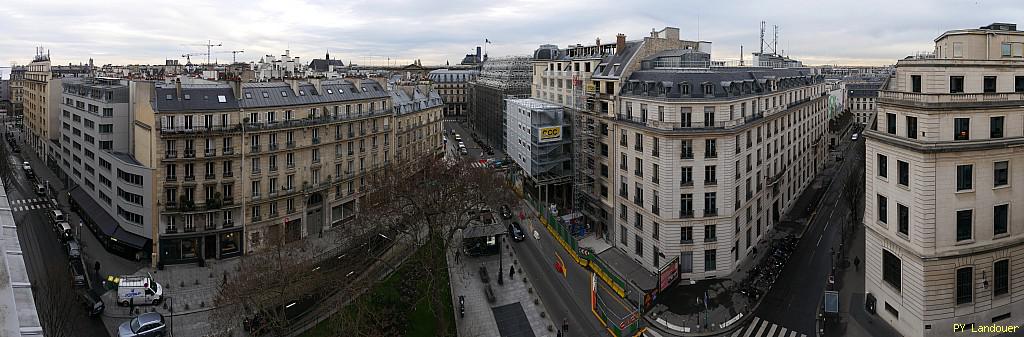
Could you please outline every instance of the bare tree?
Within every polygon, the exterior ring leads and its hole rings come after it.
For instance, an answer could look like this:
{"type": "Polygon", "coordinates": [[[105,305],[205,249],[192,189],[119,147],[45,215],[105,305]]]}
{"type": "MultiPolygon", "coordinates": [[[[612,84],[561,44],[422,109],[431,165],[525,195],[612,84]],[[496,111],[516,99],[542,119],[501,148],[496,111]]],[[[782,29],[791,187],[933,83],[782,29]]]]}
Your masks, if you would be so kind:
{"type": "Polygon", "coordinates": [[[36,306],[41,324],[46,336],[57,337],[68,337],[73,336],[74,325],[75,321],[71,319],[74,315],[75,306],[68,303],[77,300],[77,295],[72,286],[68,271],[60,267],[65,265],[47,265],[46,270],[46,277],[39,287],[33,290],[36,298],[36,306]]]}
{"type": "MultiPolygon", "coordinates": [[[[240,313],[249,319],[259,313],[262,334],[280,335],[288,331],[290,322],[281,307],[295,299],[317,297],[320,306],[342,306],[379,283],[374,275],[356,277],[372,265],[383,265],[392,270],[400,268],[383,255],[393,245],[413,246],[420,252],[403,264],[410,274],[396,284],[403,300],[396,303],[374,303],[372,299],[365,299],[338,317],[336,329],[355,336],[395,336],[408,327],[396,314],[410,312],[416,303],[427,303],[437,322],[436,336],[448,335],[451,310],[444,307],[443,291],[412,292],[420,281],[419,288],[432,289],[448,288],[446,255],[454,246],[450,243],[458,230],[465,229],[480,209],[492,209],[515,200],[505,187],[503,179],[489,170],[471,167],[466,163],[450,163],[434,156],[423,156],[405,165],[391,164],[368,174],[366,188],[362,190],[355,219],[343,227],[331,231],[333,247],[316,246],[303,240],[295,243],[278,243],[269,249],[242,257],[239,270],[223,284],[214,304],[223,317],[238,317],[240,313]]],[[[238,321],[220,320],[218,331],[226,331],[240,325],[238,321]]]]}

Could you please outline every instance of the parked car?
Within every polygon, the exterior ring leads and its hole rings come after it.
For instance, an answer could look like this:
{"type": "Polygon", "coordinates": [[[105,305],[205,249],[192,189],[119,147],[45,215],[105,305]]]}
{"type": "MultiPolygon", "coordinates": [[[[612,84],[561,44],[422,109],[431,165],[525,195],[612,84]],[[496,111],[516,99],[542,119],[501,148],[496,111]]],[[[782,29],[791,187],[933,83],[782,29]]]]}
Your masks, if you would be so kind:
{"type": "Polygon", "coordinates": [[[81,251],[80,246],[78,242],[73,240],[67,241],[67,250],[69,259],[75,260],[81,258],[81,251]]]}
{"type": "Polygon", "coordinates": [[[60,238],[63,242],[68,242],[74,239],[72,234],[70,223],[61,221],[63,222],[58,222],[54,224],[54,228],[60,238]]]}
{"type": "Polygon", "coordinates": [[[59,222],[65,221],[67,220],[64,214],[59,210],[54,209],[49,212],[48,211],[49,220],[54,223],[59,222]]]}
{"type": "Polygon", "coordinates": [[[525,233],[518,222],[512,222],[509,226],[508,231],[511,238],[515,241],[519,242],[525,240],[525,233]]]}
{"type": "Polygon", "coordinates": [[[86,287],[85,270],[84,266],[80,260],[73,260],[69,262],[69,270],[72,277],[72,285],[75,287],[86,287]]]}
{"type": "Polygon", "coordinates": [[[118,329],[118,337],[139,337],[164,336],[166,332],[166,326],[164,318],[159,312],[150,312],[141,314],[127,322],[122,323],[118,329]]]}
{"type": "Polygon", "coordinates": [[[45,195],[46,193],[46,188],[44,184],[36,184],[35,189],[36,194],[39,195],[45,195]]]}
{"type": "Polygon", "coordinates": [[[105,305],[100,296],[91,290],[84,290],[78,292],[78,298],[80,303],[84,308],[87,312],[89,316],[94,317],[98,316],[103,313],[105,309],[105,305]]]}
{"type": "Polygon", "coordinates": [[[851,138],[852,141],[856,141],[858,139],[859,135],[858,133],[854,133],[851,138]]]}
{"type": "Polygon", "coordinates": [[[462,138],[460,134],[455,134],[454,137],[455,141],[461,143],[463,142],[462,138]]]}
{"type": "Polygon", "coordinates": [[[502,205],[499,210],[502,217],[502,218],[506,219],[510,219],[512,218],[512,214],[510,209],[508,205],[502,205]]]}

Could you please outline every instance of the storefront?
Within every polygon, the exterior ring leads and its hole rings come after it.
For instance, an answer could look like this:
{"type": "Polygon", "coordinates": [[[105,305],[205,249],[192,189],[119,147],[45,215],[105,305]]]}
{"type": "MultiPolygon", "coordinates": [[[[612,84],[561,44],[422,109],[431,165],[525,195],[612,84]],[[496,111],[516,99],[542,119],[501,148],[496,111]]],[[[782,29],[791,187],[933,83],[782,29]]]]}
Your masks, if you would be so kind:
{"type": "Polygon", "coordinates": [[[130,232],[120,227],[118,222],[80,188],[76,187],[69,193],[70,197],[71,210],[79,215],[83,224],[91,231],[107,250],[126,258],[137,260],[150,256],[151,246],[149,239],[130,232]]]}
{"type": "Polygon", "coordinates": [[[160,261],[165,264],[193,263],[200,260],[221,259],[239,256],[242,254],[242,238],[243,234],[241,228],[228,228],[216,232],[173,234],[164,234],[160,241],[160,261]]]}

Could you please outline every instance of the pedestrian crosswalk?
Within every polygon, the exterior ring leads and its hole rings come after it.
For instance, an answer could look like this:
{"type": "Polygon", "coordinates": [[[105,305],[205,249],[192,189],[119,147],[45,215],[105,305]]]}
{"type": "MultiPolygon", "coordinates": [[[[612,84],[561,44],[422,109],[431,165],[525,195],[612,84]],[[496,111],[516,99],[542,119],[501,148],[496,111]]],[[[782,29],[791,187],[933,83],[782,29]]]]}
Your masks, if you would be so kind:
{"type": "Polygon", "coordinates": [[[807,335],[783,327],[755,316],[749,325],[741,329],[736,330],[730,337],[807,337],[807,335]]]}
{"type": "Polygon", "coordinates": [[[48,208],[50,206],[46,202],[46,198],[30,198],[28,199],[19,199],[11,201],[12,210],[17,211],[24,211],[42,209],[48,208]]]}

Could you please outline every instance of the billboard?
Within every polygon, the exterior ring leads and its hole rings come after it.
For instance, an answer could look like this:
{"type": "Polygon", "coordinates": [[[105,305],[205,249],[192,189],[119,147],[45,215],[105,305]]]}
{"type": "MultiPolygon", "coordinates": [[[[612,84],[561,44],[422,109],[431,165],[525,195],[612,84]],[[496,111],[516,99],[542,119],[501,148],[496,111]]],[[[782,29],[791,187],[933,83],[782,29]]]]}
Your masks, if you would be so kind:
{"type": "Polygon", "coordinates": [[[658,290],[661,291],[665,290],[667,288],[679,278],[679,259],[680,258],[676,257],[667,265],[660,271],[659,276],[659,285],[658,290]]]}
{"type": "Polygon", "coordinates": [[[554,126],[552,127],[545,127],[539,128],[539,143],[558,141],[562,139],[562,126],[554,126]]]}

